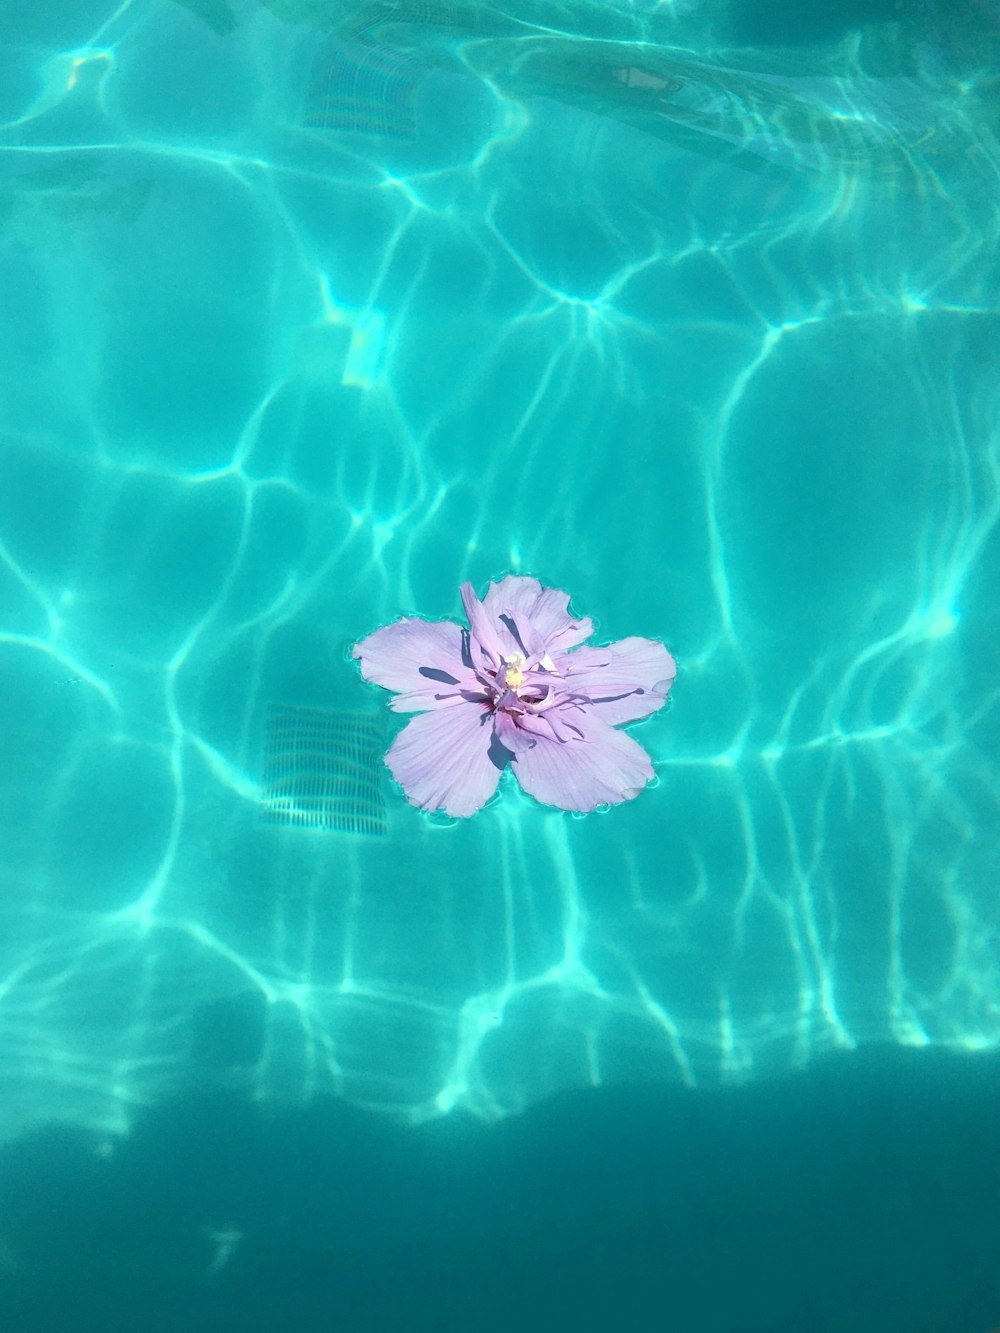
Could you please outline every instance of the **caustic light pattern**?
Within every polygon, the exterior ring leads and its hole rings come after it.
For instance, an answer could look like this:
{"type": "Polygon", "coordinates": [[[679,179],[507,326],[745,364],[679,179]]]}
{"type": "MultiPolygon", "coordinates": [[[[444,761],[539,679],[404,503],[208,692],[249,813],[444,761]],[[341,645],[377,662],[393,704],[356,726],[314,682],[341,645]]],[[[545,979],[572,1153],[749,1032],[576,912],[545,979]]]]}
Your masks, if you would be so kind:
{"type": "Polygon", "coordinates": [[[837,1050],[889,1044],[995,1052],[1000,1046],[1000,746],[996,590],[1000,585],[1000,121],[996,115],[1000,32],[979,3],[815,6],[815,41],[765,45],[763,5],[575,1],[77,0],[0,7],[0,1144],[53,1122],[109,1140],[164,1095],[240,1085],[261,1103],[331,1096],[417,1122],[457,1112],[500,1119],[572,1089],[665,1080],[697,1085],[771,1078],[837,1050]],[[627,638],[602,667],[557,587],[608,617],[606,641],[648,632],[678,655],[683,687],[669,720],[630,727],[668,674],[627,638]],[[443,832],[389,786],[387,717],[400,732],[390,758],[417,803],[476,802],[469,767],[501,795],[484,815],[443,832]],[[600,818],[565,818],[514,788],[584,807],[641,789],[650,771],[629,736],[640,738],[662,786],[600,818]],[[455,589],[495,572],[547,575],[475,604],[497,641],[463,617],[455,589]],[[361,645],[401,717],[337,650],[402,617],[361,645]],[[873,21],[830,23],[846,7],[873,21]]]}
{"type": "Polygon", "coordinates": [[[471,816],[491,798],[508,764],[524,790],[543,803],[571,811],[585,811],[634,799],[655,775],[647,751],[617,727],[648,717],[664,705],[676,674],[676,662],[660,642],[634,636],[604,647],[578,647],[594,632],[591,620],[570,615],[568,595],[526,577],[509,576],[491,585],[481,603],[469,582],[459,590],[470,627],[406,617],[368,636],[352,649],[366,679],[394,692],[392,709],[417,713],[394,741],[385,761],[413,805],[459,817],[471,816]]]}

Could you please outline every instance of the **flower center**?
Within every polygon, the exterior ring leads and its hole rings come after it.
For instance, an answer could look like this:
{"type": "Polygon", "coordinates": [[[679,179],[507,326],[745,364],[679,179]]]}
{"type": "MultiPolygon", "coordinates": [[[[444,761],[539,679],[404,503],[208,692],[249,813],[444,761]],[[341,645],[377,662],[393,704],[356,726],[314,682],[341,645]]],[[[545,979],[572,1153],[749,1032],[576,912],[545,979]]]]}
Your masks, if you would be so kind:
{"type": "Polygon", "coordinates": [[[502,658],[506,669],[506,674],[505,678],[507,687],[516,691],[525,683],[526,678],[522,668],[526,660],[522,654],[515,653],[509,657],[502,658]]]}

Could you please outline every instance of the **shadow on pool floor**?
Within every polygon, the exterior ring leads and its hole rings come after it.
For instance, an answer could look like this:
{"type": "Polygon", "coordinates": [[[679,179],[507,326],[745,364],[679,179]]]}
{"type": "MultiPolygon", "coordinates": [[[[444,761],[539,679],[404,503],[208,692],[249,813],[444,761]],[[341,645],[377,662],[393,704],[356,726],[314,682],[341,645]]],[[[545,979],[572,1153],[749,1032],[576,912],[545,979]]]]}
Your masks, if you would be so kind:
{"type": "Polygon", "coordinates": [[[263,1330],[434,1333],[604,1333],[986,1333],[1000,1323],[1000,1061],[883,1049],[833,1059],[802,1075],[736,1090],[693,1092],[644,1088],[569,1094],[499,1125],[485,1126],[455,1117],[413,1130],[329,1101],[306,1110],[267,1110],[229,1093],[192,1096],[144,1113],[130,1137],[102,1156],[83,1134],[51,1128],[0,1153],[0,1325],[6,1333],[263,1330]]]}

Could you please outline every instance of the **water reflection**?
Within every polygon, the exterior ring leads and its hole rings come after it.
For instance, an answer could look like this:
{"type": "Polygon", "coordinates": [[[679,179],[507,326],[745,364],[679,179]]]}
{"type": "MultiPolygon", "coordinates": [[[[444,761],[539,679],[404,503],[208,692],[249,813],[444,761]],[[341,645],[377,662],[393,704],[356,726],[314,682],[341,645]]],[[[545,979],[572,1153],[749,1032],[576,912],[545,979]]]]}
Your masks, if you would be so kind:
{"type": "Polygon", "coordinates": [[[994,588],[1000,492],[996,278],[998,161],[992,10],[878,12],[784,51],[737,31],[723,7],[383,8],[199,3],[93,9],[87,23],[31,10],[12,42],[0,147],[6,389],[0,424],[0,726],[4,739],[0,949],[4,1134],[53,1116],[120,1131],[141,1102],[189,1080],[239,1081],[263,1099],[325,1090],[419,1119],[461,1108],[502,1116],[563,1087],[621,1081],[746,1079],[875,1039],[972,1049],[997,1043],[994,588]],[[578,821],[536,809],[513,794],[465,827],[420,820],[370,764],[343,809],[334,800],[346,750],[336,741],[318,793],[268,745],[267,717],[357,718],[370,702],[344,654],[359,632],[407,612],[454,616],[453,588],[510,570],[536,573],[611,616],[599,635],[665,637],[683,666],[671,726],[651,741],[660,783],[637,807],[578,821]],[[286,801],[282,823],[261,821],[261,801],[286,801]]]}

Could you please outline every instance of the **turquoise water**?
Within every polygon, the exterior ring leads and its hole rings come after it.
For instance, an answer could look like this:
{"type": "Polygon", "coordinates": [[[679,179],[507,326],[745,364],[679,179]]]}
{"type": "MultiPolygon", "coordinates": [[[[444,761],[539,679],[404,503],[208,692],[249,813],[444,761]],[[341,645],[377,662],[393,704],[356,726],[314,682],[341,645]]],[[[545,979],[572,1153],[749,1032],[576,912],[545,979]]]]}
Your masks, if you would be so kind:
{"type": "Polygon", "coordinates": [[[500,1119],[558,1092],[636,1082],[704,1087],[757,1081],[874,1044],[992,1052],[1000,1041],[997,610],[1000,501],[999,12],[990,3],[849,5],[836,11],[704,4],[331,5],[319,0],[55,1],[3,13],[0,91],[0,737],[0,1059],[0,1139],[55,1120],[99,1135],[125,1132],[140,1106],[191,1087],[235,1082],[266,1103],[326,1094],[423,1122],[460,1110],[500,1119]],[[411,808],[376,760],[402,722],[356,673],[349,645],[400,614],[458,618],[458,587],[510,572],[532,573],[598,620],[598,642],[636,634],[663,639],[680,662],[670,708],[637,729],[659,778],[634,804],[579,819],[536,805],[513,785],[470,822],[436,823],[411,808]]]}

